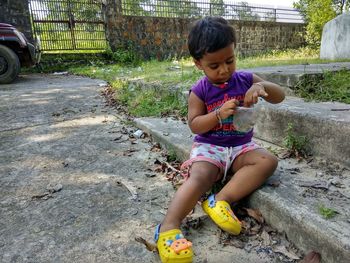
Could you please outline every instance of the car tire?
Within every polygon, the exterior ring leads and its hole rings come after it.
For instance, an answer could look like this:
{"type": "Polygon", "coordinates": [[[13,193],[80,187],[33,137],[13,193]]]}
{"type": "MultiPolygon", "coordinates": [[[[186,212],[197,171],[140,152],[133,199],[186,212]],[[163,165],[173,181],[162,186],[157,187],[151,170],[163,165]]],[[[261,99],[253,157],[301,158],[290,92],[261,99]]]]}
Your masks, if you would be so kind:
{"type": "Polygon", "coordinates": [[[0,45],[0,84],[4,84],[11,83],[18,75],[20,71],[20,62],[18,57],[16,53],[12,50],[6,46],[2,45],[0,45]]]}

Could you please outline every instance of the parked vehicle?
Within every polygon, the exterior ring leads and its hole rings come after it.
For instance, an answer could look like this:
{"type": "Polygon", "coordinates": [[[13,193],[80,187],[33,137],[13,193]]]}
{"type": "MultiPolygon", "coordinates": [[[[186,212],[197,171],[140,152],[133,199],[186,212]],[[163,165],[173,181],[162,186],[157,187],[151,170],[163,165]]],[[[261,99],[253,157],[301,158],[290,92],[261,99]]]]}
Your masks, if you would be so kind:
{"type": "Polygon", "coordinates": [[[41,54],[40,49],[40,41],[36,41],[34,44],[30,43],[23,33],[19,32],[13,25],[2,23],[0,23],[0,84],[10,83],[18,76],[21,67],[29,67],[38,64],[40,61],[41,54]]]}

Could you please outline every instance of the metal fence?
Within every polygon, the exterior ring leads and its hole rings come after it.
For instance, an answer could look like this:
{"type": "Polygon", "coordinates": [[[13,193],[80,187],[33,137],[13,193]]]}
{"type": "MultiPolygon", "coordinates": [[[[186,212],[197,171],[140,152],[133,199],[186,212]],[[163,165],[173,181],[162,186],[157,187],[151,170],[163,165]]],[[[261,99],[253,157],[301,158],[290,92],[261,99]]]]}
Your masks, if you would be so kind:
{"type": "MultiPolygon", "coordinates": [[[[103,18],[102,5],[103,0],[29,0],[33,31],[35,35],[40,37],[43,51],[64,50],[102,50],[107,48],[107,44],[105,30],[105,23],[103,18]]],[[[240,20],[304,23],[300,14],[296,9],[290,9],[272,8],[260,6],[250,6],[245,2],[235,3],[225,0],[114,0],[121,5],[122,15],[131,16],[141,16],[181,18],[194,18],[211,15],[214,16],[221,16],[227,19],[240,20]]]]}
{"type": "Polygon", "coordinates": [[[216,0],[151,0],[153,1],[145,0],[136,1],[132,0],[122,0],[122,15],[139,16],[166,17],[193,18],[207,16],[221,16],[227,19],[251,21],[272,21],[279,22],[304,23],[303,19],[298,10],[294,9],[280,8],[273,8],[258,6],[252,6],[245,2],[232,3],[232,1],[216,0]]]}
{"type": "Polygon", "coordinates": [[[104,23],[102,13],[102,6],[101,1],[89,0],[30,0],[29,3],[31,15],[34,34],[40,37],[43,51],[56,50],[93,50],[106,49],[107,45],[104,23]]]}

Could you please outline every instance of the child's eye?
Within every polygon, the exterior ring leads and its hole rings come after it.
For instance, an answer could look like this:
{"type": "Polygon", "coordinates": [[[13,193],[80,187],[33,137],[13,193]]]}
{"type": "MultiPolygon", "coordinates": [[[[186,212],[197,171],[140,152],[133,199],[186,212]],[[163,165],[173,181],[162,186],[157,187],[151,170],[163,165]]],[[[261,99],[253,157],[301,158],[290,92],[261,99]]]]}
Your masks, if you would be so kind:
{"type": "Polygon", "coordinates": [[[219,68],[218,67],[218,65],[214,64],[216,65],[210,65],[209,68],[214,70],[215,69],[219,68]]]}
{"type": "Polygon", "coordinates": [[[230,61],[226,61],[226,64],[231,64],[235,61],[233,60],[228,60],[230,61]]]}

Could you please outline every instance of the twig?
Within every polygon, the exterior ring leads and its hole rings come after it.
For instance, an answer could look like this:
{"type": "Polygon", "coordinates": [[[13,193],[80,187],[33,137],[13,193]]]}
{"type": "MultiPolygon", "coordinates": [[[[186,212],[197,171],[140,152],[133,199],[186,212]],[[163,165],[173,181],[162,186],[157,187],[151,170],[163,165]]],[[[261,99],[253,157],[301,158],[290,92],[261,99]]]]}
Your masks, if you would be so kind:
{"type": "Polygon", "coordinates": [[[135,241],[136,241],[140,243],[145,245],[147,249],[148,250],[154,252],[158,252],[156,244],[152,243],[151,243],[147,241],[141,237],[135,237],[135,241]]]}
{"type": "Polygon", "coordinates": [[[179,170],[175,168],[169,163],[165,161],[163,162],[172,170],[178,173],[181,173],[180,170],[179,170]]]}
{"type": "Polygon", "coordinates": [[[342,109],[331,109],[331,111],[350,111],[350,108],[344,108],[342,109]]]}
{"type": "Polygon", "coordinates": [[[124,180],[119,180],[118,182],[126,187],[127,189],[131,194],[131,199],[133,200],[137,200],[138,196],[136,189],[131,183],[127,182],[124,180]]]}

